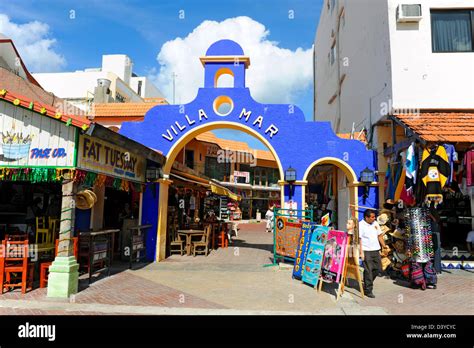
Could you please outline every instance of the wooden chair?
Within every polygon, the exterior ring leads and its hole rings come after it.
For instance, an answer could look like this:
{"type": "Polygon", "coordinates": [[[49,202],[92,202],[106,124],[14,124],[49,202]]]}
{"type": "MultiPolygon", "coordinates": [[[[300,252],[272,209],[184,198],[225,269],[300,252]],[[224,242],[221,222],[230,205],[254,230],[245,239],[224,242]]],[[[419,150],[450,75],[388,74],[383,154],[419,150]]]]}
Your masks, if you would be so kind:
{"type": "Polygon", "coordinates": [[[203,237],[202,235],[201,241],[195,242],[192,243],[193,256],[196,256],[196,253],[204,253],[207,257],[209,250],[209,246],[211,230],[211,226],[209,225],[205,227],[203,237]],[[201,248],[202,246],[203,250],[197,250],[197,248],[201,248]]]}
{"type": "Polygon", "coordinates": [[[19,241],[3,240],[2,245],[3,249],[0,256],[0,276],[1,292],[3,295],[5,287],[8,289],[20,286],[24,295],[28,289],[33,289],[34,264],[28,262],[28,251],[29,241],[25,240],[19,241]],[[19,282],[14,282],[15,279],[19,282]]]}
{"type": "Polygon", "coordinates": [[[38,244],[46,244],[50,243],[52,244],[51,234],[47,221],[46,217],[36,217],[36,234],[35,243],[38,244]]]}
{"type": "MultiPolygon", "coordinates": [[[[40,268],[40,288],[43,288],[47,286],[49,271],[49,267],[51,266],[52,262],[53,261],[49,262],[45,262],[41,263],[40,268]]],[[[74,237],[72,238],[73,242],[73,252],[76,259],[77,261],[78,255],[78,237],[74,237]]],[[[59,239],[56,239],[55,246],[55,256],[57,256],[59,243],[59,239]]]]}
{"type": "Polygon", "coordinates": [[[170,254],[174,253],[179,252],[181,256],[184,254],[185,250],[185,241],[177,232],[178,228],[178,224],[172,224],[171,229],[171,234],[172,240],[170,243],[170,254]]]}
{"type": "Polygon", "coordinates": [[[59,238],[59,233],[60,223],[59,219],[50,217],[48,219],[48,227],[50,231],[50,236],[49,234],[50,240],[46,243],[53,243],[53,241],[59,238]]]}

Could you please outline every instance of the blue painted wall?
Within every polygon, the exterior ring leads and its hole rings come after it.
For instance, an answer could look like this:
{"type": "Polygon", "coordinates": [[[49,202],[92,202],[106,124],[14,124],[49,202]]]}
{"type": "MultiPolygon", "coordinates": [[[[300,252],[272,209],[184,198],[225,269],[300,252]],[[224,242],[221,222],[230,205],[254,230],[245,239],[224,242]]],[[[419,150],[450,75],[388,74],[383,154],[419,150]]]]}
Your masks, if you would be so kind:
{"type": "MultiPolygon", "coordinates": [[[[84,232],[85,231],[90,231],[91,212],[92,210],[91,209],[83,210],[79,209],[75,209],[74,231],[84,232]]],[[[77,236],[77,234],[74,235],[77,236]]]]}
{"type": "Polygon", "coordinates": [[[154,261],[156,254],[156,244],[158,221],[158,214],[159,192],[159,184],[147,184],[146,189],[143,193],[142,212],[142,218],[141,225],[150,224],[153,226],[147,230],[146,241],[146,256],[149,261],[154,261]]]}

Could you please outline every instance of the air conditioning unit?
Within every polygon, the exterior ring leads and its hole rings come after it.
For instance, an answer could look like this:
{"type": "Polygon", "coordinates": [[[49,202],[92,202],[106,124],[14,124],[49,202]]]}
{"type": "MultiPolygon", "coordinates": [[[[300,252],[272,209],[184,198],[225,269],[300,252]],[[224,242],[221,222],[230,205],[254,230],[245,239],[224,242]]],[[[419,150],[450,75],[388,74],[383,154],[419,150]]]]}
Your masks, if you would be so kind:
{"type": "Polygon", "coordinates": [[[419,22],[422,18],[422,8],[421,4],[400,4],[397,9],[397,22],[403,22],[401,23],[412,22],[419,22]]]}

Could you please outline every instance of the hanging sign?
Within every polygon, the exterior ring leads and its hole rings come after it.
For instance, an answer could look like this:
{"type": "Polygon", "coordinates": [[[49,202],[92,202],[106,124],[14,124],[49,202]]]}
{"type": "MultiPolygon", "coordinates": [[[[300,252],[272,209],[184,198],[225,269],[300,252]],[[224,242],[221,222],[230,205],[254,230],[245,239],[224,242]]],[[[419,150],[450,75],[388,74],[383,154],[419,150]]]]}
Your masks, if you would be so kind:
{"type": "Polygon", "coordinates": [[[138,156],[129,152],[123,148],[109,143],[102,140],[84,135],[79,136],[78,163],[78,168],[92,171],[124,179],[141,182],[145,182],[145,173],[146,161],[144,157],[138,156]]]}
{"type": "Polygon", "coordinates": [[[322,268],[321,273],[322,278],[326,281],[331,282],[339,282],[343,270],[346,252],[347,240],[347,236],[346,232],[341,231],[331,230],[329,233],[327,242],[324,251],[324,256],[322,268]]]}
{"type": "Polygon", "coordinates": [[[308,249],[311,237],[311,223],[307,222],[303,222],[302,225],[297,247],[296,254],[295,262],[293,272],[293,278],[297,279],[301,279],[303,267],[305,263],[308,249]]]}
{"type": "Polygon", "coordinates": [[[9,112],[9,114],[0,113],[0,166],[6,167],[11,166],[20,166],[25,167],[30,166],[73,167],[74,163],[75,141],[76,129],[54,119],[42,116],[29,110],[25,110],[14,106],[9,105],[3,109],[9,112]]]}
{"type": "Polygon", "coordinates": [[[241,177],[245,178],[245,182],[247,185],[250,181],[250,172],[242,171],[234,171],[233,173],[235,180],[235,182],[237,182],[237,178],[240,177],[241,177]]]}
{"type": "Polygon", "coordinates": [[[327,240],[329,228],[325,226],[316,225],[315,223],[310,223],[311,239],[303,270],[303,274],[302,279],[303,282],[313,286],[316,286],[319,278],[325,245],[327,240]]]}
{"type": "Polygon", "coordinates": [[[296,250],[298,246],[298,238],[299,238],[302,225],[302,221],[285,217],[278,217],[276,221],[276,250],[277,254],[291,258],[295,258],[296,254],[296,250]]]}

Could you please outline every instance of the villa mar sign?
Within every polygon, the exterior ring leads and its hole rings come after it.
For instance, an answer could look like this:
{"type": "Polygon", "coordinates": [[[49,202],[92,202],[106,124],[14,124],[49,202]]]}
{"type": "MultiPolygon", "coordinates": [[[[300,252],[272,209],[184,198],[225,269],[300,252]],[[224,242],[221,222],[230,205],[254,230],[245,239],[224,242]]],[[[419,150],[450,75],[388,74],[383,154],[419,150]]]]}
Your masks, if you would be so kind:
{"type": "MultiPolygon", "coordinates": [[[[202,123],[203,119],[208,120],[209,118],[206,113],[203,109],[198,109],[198,118],[193,118],[191,119],[188,115],[184,115],[184,120],[176,121],[166,129],[166,133],[161,136],[169,142],[173,142],[176,136],[183,132],[186,132],[188,128],[189,128],[196,124],[197,120],[197,124],[202,123]]],[[[264,124],[264,119],[261,115],[253,119],[252,118],[253,122],[249,122],[252,112],[253,111],[248,111],[244,108],[243,108],[238,118],[239,120],[243,120],[247,123],[252,125],[252,127],[257,127],[261,130],[264,124]]],[[[278,133],[279,129],[272,123],[265,129],[264,133],[269,135],[270,139],[271,138],[278,133]]]]}

